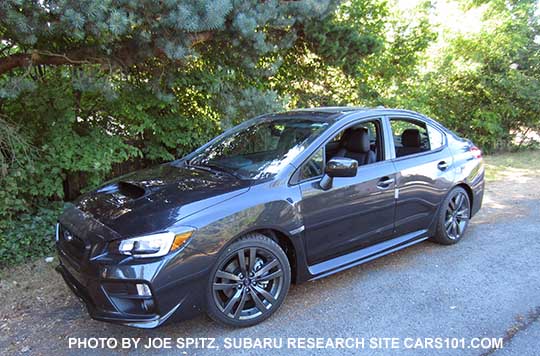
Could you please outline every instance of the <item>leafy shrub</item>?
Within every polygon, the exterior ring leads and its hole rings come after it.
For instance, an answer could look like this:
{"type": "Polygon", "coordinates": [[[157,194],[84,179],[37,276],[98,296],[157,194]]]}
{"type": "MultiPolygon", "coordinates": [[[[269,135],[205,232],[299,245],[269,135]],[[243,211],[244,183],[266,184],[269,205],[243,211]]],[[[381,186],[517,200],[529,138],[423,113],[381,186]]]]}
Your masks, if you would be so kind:
{"type": "Polygon", "coordinates": [[[48,204],[49,208],[37,208],[35,212],[19,214],[15,219],[10,220],[0,219],[0,266],[4,266],[15,263],[19,263],[32,258],[53,254],[55,229],[55,224],[63,204],[58,202],[48,204]]]}

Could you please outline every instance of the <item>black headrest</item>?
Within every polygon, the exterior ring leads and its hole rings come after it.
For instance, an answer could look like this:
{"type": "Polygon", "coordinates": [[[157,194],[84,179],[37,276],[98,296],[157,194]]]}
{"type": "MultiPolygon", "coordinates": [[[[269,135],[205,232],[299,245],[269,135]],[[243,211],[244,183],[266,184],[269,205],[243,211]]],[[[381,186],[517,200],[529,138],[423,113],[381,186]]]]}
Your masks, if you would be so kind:
{"type": "Polygon", "coordinates": [[[404,147],[421,147],[421,140],[420,133],[418,129],[407,129],[405,130],[404,130],[401,136],[401,142],[404,147]]]}
{"type": "Polygon", "coordinates": [[[360,129],[356,129],[352,131],[347,135],[347,139],[345,143],[345,148],[350,151],[357,153],[364,153],[370,151],[370,140],[369,135],[366,129],[362,128],[360,129]]]}

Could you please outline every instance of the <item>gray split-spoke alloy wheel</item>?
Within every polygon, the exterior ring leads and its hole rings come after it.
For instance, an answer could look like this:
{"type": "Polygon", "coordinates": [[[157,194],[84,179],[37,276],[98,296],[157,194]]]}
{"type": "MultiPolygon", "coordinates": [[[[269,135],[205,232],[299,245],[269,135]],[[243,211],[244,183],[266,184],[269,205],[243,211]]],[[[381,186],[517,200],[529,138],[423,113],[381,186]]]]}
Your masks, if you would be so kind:
{"type": "Polygon", "coordinates": [[[208,314],[215,320],[230,326],[250,326],[258,323],[272,315],[279,307],[285,298],[290,285],[290,267],[287,257],[279,245],[263,234],[253,233],[245,236],[232,244],[219,256],[210,276],[207,299],[208,305],[208,314]]]}
{"type": "Polygon", "coordinates": [[[462,238],[470,220],[471,202],[468,194],[462,187],[456,187],[450,191],[441,208],[438,223],[436,235],[432,239],[439,243],[448,245],[456,243],[462,238]]]}

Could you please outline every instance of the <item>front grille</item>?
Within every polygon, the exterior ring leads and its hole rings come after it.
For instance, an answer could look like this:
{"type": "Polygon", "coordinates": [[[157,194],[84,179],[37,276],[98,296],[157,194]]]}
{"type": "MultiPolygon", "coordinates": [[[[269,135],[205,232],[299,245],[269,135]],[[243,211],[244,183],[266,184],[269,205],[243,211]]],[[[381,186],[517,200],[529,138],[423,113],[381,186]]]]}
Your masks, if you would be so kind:
{"type": "Polygon", "coordinates": [[[58,243],[60,249],[63,253],[69,260],[69,261],[77,270],[80,269],[81,265],[86,258],[87,246],[83,240],[71,232],[63,226],[59,224],[58,239],[58,243]]]}

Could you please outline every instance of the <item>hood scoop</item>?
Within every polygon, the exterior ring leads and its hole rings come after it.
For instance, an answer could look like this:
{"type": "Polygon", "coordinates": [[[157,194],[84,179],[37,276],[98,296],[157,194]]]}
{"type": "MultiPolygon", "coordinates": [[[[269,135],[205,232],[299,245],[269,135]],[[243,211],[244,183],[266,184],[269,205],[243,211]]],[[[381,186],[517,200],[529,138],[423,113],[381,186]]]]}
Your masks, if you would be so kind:
{"type": "Polygon", "coordinates": [[[145,190],[141,187],[131,183],[123,181],[121,181],[117,183],[117,188],[119,193],[131,199],[136,199],[141,197],[145,195],[145,190]]]}

